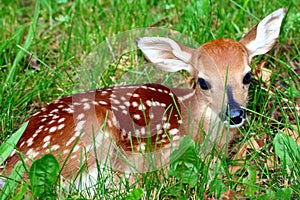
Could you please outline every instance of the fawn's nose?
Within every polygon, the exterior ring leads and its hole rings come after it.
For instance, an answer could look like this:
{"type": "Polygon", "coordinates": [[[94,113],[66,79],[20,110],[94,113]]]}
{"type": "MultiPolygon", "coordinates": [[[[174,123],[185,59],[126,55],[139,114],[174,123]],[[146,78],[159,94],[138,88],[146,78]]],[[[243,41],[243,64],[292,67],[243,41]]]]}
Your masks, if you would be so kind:
{"type": "Polygon", "coordinates": [[[227,90],[228,104],[226,109],[225,118],[227,119],[224,119],[225,124],[231,128],[235,128],[240,126],[243,125],[246,116],[244,108],[242,108],[240,104],[236,102],[236,101],[234,98],[232,88],[231,86],[228,86],[227,90]]]}
{"type": "Polygon", "coordinates": [[[239,127],[239,126],[243,125],[243,124],[245,120],[246,115],[245,114],[245,110],[238,105],[238,107],[235,105],[236,106],[232,106],[228,105],[227,107],[226,114],[226,118],[225,120],[229,121],[228,126],[229,124],[231,128],[239,127]]]}

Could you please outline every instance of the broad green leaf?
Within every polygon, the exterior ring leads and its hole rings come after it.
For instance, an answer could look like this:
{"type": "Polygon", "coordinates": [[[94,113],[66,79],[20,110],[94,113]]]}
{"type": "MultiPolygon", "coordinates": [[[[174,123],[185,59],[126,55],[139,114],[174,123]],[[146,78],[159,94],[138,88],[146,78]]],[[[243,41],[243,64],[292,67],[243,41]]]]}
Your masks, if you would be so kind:
{"type": "Polygon", "coordinates": [[[248,196],[253,196],[256,194],[254,193],[258,191],[258,189],[256,185],[256,171],[254,167],[250,166],[247,169],[248,175],[247,177],[243,179],[243,183],[246,188],[245,190],[245,194],[248,196]]]}
{"type": "Polygon", "coordinates": [[[300,149],[296,142],[289,136],[286,134],[282,133],[278,133],[275,137],[273,143],[275,150],[275,152],[279,157],[282,162],[287,164],[289,167],[293,167],[295,164],[300,162],[300,149]]]}
{"type": "Polygon", "coordinates": [[[276,192],[276,200],[286,200],[291,199],[292,191],[292,189],[290,188],[283,188],[279,190],[276,192]]]}
{"type": "Polygon", "coordinates": [[[0,164],[1,166],[4,162],[9,156],[15,147],[20,138],[25,130],[28,124],[28,122],[27,122],[23,124],[21,128],[14,133],[8,140],[3,142],[3,143],[0,147],[0,164]]]}
{"type": "Polygon", "coordinates": [[[45,199],[46,197],[51,199],[56,197],[56,188],[54,187],[53,186],[57,179],[58,174],[60,169],[59,168],[59,164],[58,162],[52,154],[46,154],[39,159],[33,162],[33,163],[30,169],[29,176],[30,182],[32,187],[32,191],[35,197],[37,197],[45,199]]]}
{"type": "Polygon", "coordinates": [[[132,190],[125,199],[126,200],[138,200],[142,198],[144,194],[144,191],[140,188],[136,188],[132,190]]]}

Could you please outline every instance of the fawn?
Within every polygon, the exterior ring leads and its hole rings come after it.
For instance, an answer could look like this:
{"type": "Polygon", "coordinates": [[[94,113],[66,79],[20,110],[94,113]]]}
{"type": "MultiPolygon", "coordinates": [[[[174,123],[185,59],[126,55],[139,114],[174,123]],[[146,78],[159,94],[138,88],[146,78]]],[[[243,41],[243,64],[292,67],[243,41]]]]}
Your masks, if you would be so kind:
{"type": "MultiPolygon", "coordinates": [[[[96,162],[96,157],[101,161],[105,160],[107,165],[116,170],[124,172],[143,172],[156,169],[167,163],[172,149],[177,146],[182,136],[189,135],[197,142],[209,141],[220,149],[224,148],[226,141],[231,141],[237,132],[237,128],[243,125],[246,118],[245,109],[251,76],[250,62],[254,56],[263,54],[269,51],[277,40],[285,13],[285,9],[278,9],[265,18],[238,42],[230,39],[219,39],[208,42],[196,49],[189,48],[169,38],[159,37],[145,37],[137,39],[137,44],[147,59],[159,68],[169,72],[184,70],[188,71],[196,82],[195,89],[175,89],[156,84],[131,85],[109,88],[81,93],[59,99],[37,112],[29,119],[29,123],[21,138],[17,143],[16,150],[24,154],[26,163],[30,164],[33,159],[37,159],[44,154],[53,153],[61,164],[65,162],[65,156],[70,155],[61,174],[70,180],[80,167],[80,155],[85,161],[85,165],[88,170],[87,175],[97,177],[96,162]],[[149,158],[153,158],[149,164],[149,158]]],[[[15,150],[6,161],[5,174],[9,174],[19,158],[15,150]]]]}

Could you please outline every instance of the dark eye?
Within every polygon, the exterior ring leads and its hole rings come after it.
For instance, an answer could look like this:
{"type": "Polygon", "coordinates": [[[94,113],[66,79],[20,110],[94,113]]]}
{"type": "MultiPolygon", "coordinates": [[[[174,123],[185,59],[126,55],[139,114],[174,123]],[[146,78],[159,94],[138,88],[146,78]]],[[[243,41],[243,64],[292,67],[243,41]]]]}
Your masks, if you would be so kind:
{"type": "Polygon", "coordinates": [[[203,79],[204,78],[200,78],[199,77],[198,82],[200,86],[203,90],[207,90],[211,88],[210,84],[203,79]]]}
{"type": "Polygon", "coordinates": [[[249,84],[252,78],[252,74],[253,73],[249,72],[244,76],[243,80],[243,84],[247,85],[248,84],[249,84]]]}

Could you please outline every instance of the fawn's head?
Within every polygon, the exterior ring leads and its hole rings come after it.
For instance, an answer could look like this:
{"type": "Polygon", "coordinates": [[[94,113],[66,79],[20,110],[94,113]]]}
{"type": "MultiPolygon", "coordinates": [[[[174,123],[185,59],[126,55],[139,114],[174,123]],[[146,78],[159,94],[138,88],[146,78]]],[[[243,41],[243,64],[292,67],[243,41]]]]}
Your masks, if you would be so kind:
{"type": "Polygon", "coordinates": [[[207,108],[214,114],[219,117],[224,123],[232,128],[238,127],[242,125],[245,119],[245,112],[244,107],[246,106],[248,90],[251,78],[251,72],[250,63],[253,56],[263,54],[269,51],[277,40],[280,30],[282,20],[285,14],[285,9],[279,9],[265,18],[238,42],[230,39],[224,39],[214,40],[204,44],[196,49],[192,49],[185,46],[168,38],[158,37],[146,37],[138,39],[137,44],[147,58],[158,67],[166,71],[173,72],[181,70],[185,70],[189,72],[196,82],[195,93],[195,98],[198,103],[199,109],[207,108]]]}

